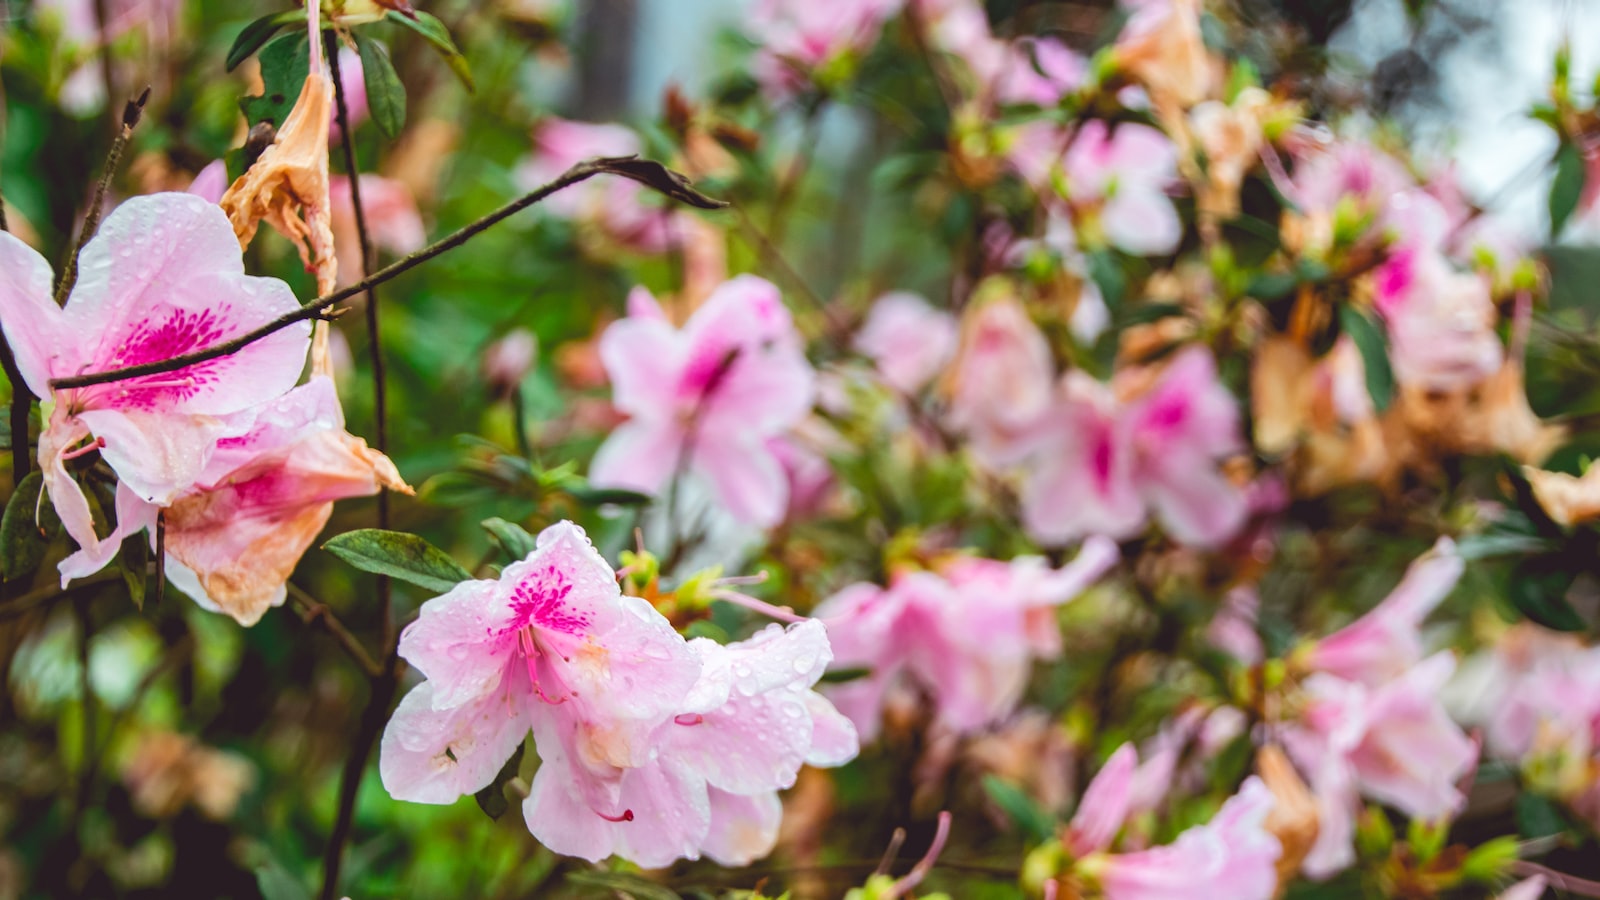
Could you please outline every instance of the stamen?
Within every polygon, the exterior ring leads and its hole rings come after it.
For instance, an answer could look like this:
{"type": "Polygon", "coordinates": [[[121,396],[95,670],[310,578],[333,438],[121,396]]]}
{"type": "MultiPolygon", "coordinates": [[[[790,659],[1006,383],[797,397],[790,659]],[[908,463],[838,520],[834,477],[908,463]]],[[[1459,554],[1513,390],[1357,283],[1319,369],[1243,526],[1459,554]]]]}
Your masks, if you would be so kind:
{"type": "Polygon", "coordinates": [[[778,607],[742,593],[723,589],[714,589],[709,592],[711,596],[788,623],[798,623],[807,621],[806,617],[799,616],[787,607],[778,607]]]}
{"type": "Polygon", "coordinates": [[[554,699],[544,692],[537,674],[537,663],[540,653],[531,626],[519,630],[517,635],[519,646],[523,651],[526,668],[532,686],[538,697],[544,702],[553,706],[562,704],[571,699],[572,695],[564,696],[558,699],[554,699]]]}
{"type": "Polygon", "coordinates": [[[926,853],[907,875],[898,880],[883,894],[884,900],[903,897],[921,883],[933,868],[948,838],[951,821],[951,813],[947,810],[939,812],[935,835],[926,853]]]}
{"type": "Polygon", "coordinates": [[[704,723],[704,716],[700,714],[680,714],[674,718],[675,724],[686,726],[694,726],[704,723]]]}
{"type": "Polygon", "coordinates": [[[601,818],[615,823],[630,822],[634,820],[634,812],[630,809],[625,809],[621,815],[613,817],[602,813],[596,812],[601,818]]]}
{"type": "Polygon", "coordinates": [[[104,437],[96,437],[94,441],[76,449],[63,452],[60,458],[64,461],[75,459],[104,448],[106,444],[104,437]]]}
{"type": "Polygon", "coordinates": [[[144,381],[126,383],[122,391],[124,395],[134,390],[176,388],[189,388],[195,386],[195,380],[192,376],[179,379],[144,381]]]}

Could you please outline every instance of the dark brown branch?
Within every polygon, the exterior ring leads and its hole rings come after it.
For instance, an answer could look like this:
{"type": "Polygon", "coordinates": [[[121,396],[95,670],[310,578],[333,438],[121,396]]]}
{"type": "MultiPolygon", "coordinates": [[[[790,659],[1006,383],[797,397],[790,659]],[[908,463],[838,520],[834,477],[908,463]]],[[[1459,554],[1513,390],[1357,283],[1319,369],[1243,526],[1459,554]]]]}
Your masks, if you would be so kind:
{"type": "Polygon", "coordinates": [[[206,349],[161,361],[50,380],[52,390],[68,390],[174,371],[234,353],[297,322],[327,317],[326,311],[338,303],[388,281],[445,252],[463,244],[494,225],[564,189],[599,174],[614,174],[637,181],[674,199],[702,209],[720,209],[727,205],[694,191],[685,177],[655,162],[632,156],[590,159],[577,164],[551,182],[477,220],[429,246],[408,255],[355,284],[347,286],[249,332],[206,349]]]}
{"type": "Polygon", "coordinates": [[[331,900],[339,896],[338,881],[344,848],[348,841],[353,819],[355,801],[367,761],[388,717],[389,708],[397,690],[404,663],[391,652],[385,659],[382,673],[370,680],[370,694],[341,775],[338,811],[324,856],[324,879],[320,895],[321,900],[331,900]]]}
{"type": "Polygon", "coordinates": [[[383,672],[382,668],[330,608],[315,599],[300,587],[290,583],[286,585],[289,598],[293,604],[301,613],[302,620],[308,624],[316,623],[322,626],[341,647],[361,668],[369,678],[378,678],[383,672]]]}
{"type": "Polygon", "coordinates": [[[165,511],[161,510],[157,512],[156,527],[155,568],[155,593],[153,605],[155,609],[161,609],[164,599],[166,582],[165,572],[166,552],[166,534],[165,511]]]}
{"type": "Polygon", "coordinates": [[[79,255],[97,230],[111,181],[114,177],[134,128],[141,118],[143,109],[149,98],[152,89],[146,87],[139,97],[126,102],[119,129],[114,139],[90,205],[85,214],[85,221],[65,263],[55,294],[57,306],[64,304],[77,279],[79,255]]]}

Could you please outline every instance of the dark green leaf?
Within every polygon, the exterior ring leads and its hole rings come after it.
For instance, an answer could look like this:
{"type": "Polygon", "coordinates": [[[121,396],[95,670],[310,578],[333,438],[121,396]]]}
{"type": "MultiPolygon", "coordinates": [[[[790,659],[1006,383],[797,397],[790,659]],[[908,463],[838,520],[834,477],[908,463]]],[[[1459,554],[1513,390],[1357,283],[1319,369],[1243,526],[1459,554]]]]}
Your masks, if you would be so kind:
{"type": "Polygon", "coordinates": [[[282,126],[299,95],[309,72],[309,44],[304,34],[292,33],[275,38],[260,53],[260,63],[263,91],[262,95],[245,97],[240,100],[240,108],[250,126],[266,121],[276,128],[282,126]]]}
{"type": "Polygon", "coordinates": [[[389,20],[413,30],[425,38],[444,59],[452,71],[470,92],[475,91],[475,85],[466,59],[457,47],[444,23],[435,16],[417,9],[410,15],[392,11],[388,15],[389,20]]]}
{"type": "Polygon", "coordinates": [[[530,555],[535,550],[535,537],[517,524],[496,517],[482,521],[481,525],[502,548],[514,559],[521,560],[530,555]]]}
{"type": "Polygon", "coordinates": [[[1548,542],[1536,536],[1506,532],[1491,532],[1486,534],[1472,535],[1461,538],[1457,543],[1458,554],[1465,560],[1484,559],[1505,556],[1519,556],[1548,550],[1548,542]]]}
{"type": "Polygon", "coordinates": [[[1548,204],[1551,226],[1550,235],[1552,240],[1559,236],[1567,221],[1576,210],[1584,188],[1586,172],[1583,154],[1575,144],[1567,143],[1562,145],[1556,156],[1556,172],[1551,185],[1548,204]]]}
{"type": "Polygon", "coordinates": [[[1089,275],[1099,289],[1103,300],[1109,308],[1115,310],[1122,301],[1126,288],[1126,278],[1114,254],[1107,250],[1094,250],[1087,255],[1089,275]]]}
{"type": "Polygon", "coordinates": [[[243,29],[235,40],[226,57],[226,70],[231,71],[257,51],[281,29],[287,25],[304,22],[307,16],[303,10],[295,9],[264,16],[252,22],[243,29]]]}
{"type": "Polygon", "coordinates": [[[1056,822],[1053,817],[1013,784],[991,774],[983,777],[983,786],[990,799],[1005,812],[1032,843],[1048,841],[1055,831],[1056,822]]]}
{"type": "Polygon", "coordinates": [[[576,885],[599,887],[615,891],[634,900],[682,900],[680,895],[666,887],[633,874],[620,872],[598,871],[581,871],[568,874],[568,881],[576,885]]]}
{"type": "MultiPolygon", "coordinates": [[[[151,556],[150,545],[146,535],[140,533],[125,539],[118,556],[118,565],[131,598],[137,609],[143,610],[146,595],[147,575],[151,556]]],[[[164,577],[164,573],[158,573],[156,577],[164,577]]]]}
{"type": "Polygon", "coordinates": [[[473,576],[446,554],[417,535],[376,529],[361,529],[338,535],[326,542],[322,547],[356,568],[376,574],[387,575],[432,590],[443,592],[449,590],[462,581],[471,580],[473,576]]]}
{"type": "Polygon", "coordinates": [[[1563,833],[1568,827],[1565,818],[1551,799],[1525,791],[1518,794],[1515,803],[1515,818],[1518,832],[1523,838],[1532,839],[1547,837],[1563,833]]]}
{"type": "Polygon", "coordinates": [[[353,32],[362,64],[370,115],[382,133],[392,139],[397,137],[405,124],[407,99],[404,87],[393,67],[387,49],[358,32],[353,32]]]}
{"type": "Polygon", "coordinates": [[[505,784],[517,776],[524,753],[525,743],[519,745],[490,784],[475,793],[474,797],[481,810],[492,819],[497,820],[509,810],[509,802],[505,792],[505,784]]]}
{"type": "Polygon", "coordinates": [[[1566,595],[1575,577],[1575,573],[1561,566],[1551,557],[1541,557],[1527,560],[1512,571],[1508,587],[1508,598],[1516,609],[1535,623],[1555,630],[1572,632],[1585,630],[1587,624],[1566,601],[1566,595]]]}
{"type": "Polygon", "coordinates": [[[61,524],[52,505],[47,499],[41,504],[40,495],[43,487],[42,474],[35,470],[25,478],[13,493],[0,520],[0,576],[9,581],[33,571],[40,565],[52,540],[61,533],[61,524]]]}
{"type": "Polygon", "coordinates": [[[1343,306],[1340,310],[1341,329],[1352,338],[1362,358],[1367,389],[1376,410],[1381,413],[1388,408],[1394,395],[1395,383],[1388,353],[1388,340],[1385,328],[1379,320],[1350,306],[1343,306]]]}
{"type": "Polygon", "coordinates": [[[692,184],[687,177],[655,161],[634,156],[620,157],[602,157],[588,160],[581,164],[601,171],[630,179],[653,189],[672,199],[700,209],[721,209],[729,206],[727,202],[709,197],[693,189],[692,184]]]}
{"type": "Polygon", "coordinates": [[[591,488],[565,488],[567,493],[580,503],[592,506],[611,504],[627,506],[638,506],[650,503],[653,498],[649,495],[623,489],[591,488]]]}
{"type": "Polygon", "coordinates": [[[830,669],[823,674],[819,680],[825,683],[841,683],[860,679],[868,676],[872,673],[872,669],[865,667],[852,667],[850,668],[830,669]]]}

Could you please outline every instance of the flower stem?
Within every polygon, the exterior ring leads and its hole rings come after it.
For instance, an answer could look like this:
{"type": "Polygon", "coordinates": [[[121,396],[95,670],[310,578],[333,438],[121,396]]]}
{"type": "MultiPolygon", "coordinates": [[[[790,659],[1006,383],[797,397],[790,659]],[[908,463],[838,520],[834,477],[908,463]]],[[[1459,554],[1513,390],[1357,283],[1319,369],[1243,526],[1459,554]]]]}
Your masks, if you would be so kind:
{"type": "Polygon", "coordinates": [[[127,101],[124,107],[120,127],[112,143],[101,177],[98,182],[81,231],[63,267],[54,298],[58,306],[64,305],[77,279],[79,257],[84,247],[96,232],[110,184],[117,170],[133,129],[138,123],[151,92],[148,85],[138,98],[127,101]]]}

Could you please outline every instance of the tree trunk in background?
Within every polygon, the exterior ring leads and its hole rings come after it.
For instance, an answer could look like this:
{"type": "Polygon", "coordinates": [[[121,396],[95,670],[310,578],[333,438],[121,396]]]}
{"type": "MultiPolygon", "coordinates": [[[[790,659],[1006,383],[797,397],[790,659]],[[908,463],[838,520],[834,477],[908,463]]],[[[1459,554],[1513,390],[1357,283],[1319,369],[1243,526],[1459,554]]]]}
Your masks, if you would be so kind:
{"type": "Polygon", "coordinates": [[[581,5],[578,42],[578,67],[573,109],[575,117],[596,122],[621,118],[627,111],[632,81],[637,23],[637,0],[591,0],[581,5]]]}

